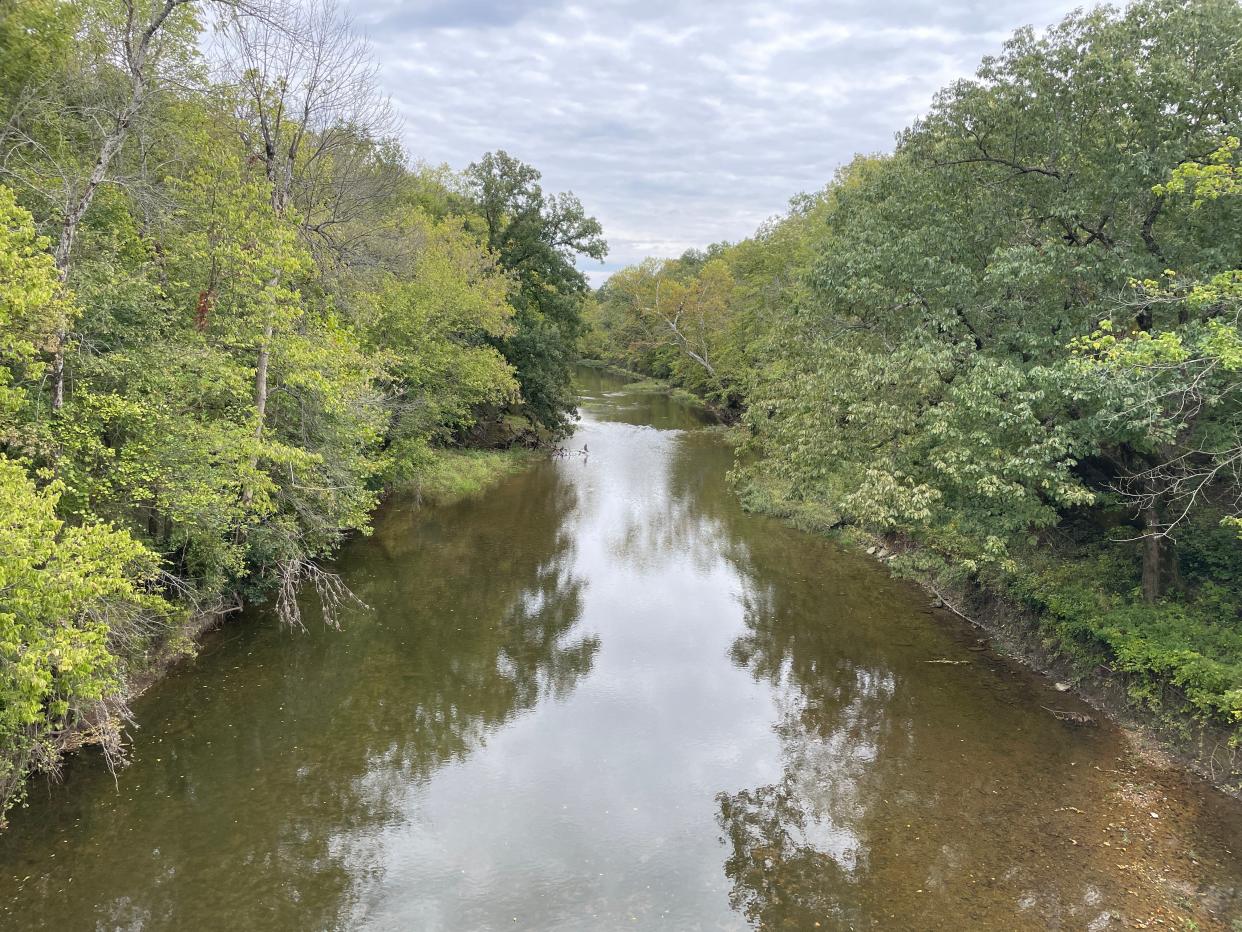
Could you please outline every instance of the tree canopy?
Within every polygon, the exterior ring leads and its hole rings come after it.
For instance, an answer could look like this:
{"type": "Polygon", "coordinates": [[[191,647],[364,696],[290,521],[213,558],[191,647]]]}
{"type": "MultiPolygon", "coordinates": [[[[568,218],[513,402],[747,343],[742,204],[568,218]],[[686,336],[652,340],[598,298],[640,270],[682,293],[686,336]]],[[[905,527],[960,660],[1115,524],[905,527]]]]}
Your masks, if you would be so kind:
{"type": "Polygon", "coordinates": [[[534,169],[498,152],[464,172],[410,166],[365,42],[331,0],[305,6],[264,0],[0,0],[0,484],[7,546],[0,564],[0,818],[29,768],[55,768],[58,749],[87,733],[113,741],[133,673],[185,642],[180,632],[247,599],[272,598],[284,622],[301,625],[298,583],[313,582],[330,623],[348,592],[321,564],[348,534],[368,532],[371,512],[386,489],[441,472],[444,448],[479,438],[538,440],[564,430],[573,409],[567,379],[587,286],[573,260],[605,254],[601,229],[572,195],[544,195],[534,169]],[[515,420],[534,425],[522,435],[494,428],[515,420]],[[202,54],[207,21],[218,54],[202,54]]]}
{"type": "Polygon", "coordinates": [[[1065,654],[1123,671],[1137,697],[1151,703],[1176,701],[1220,725],[1242,722],[1242,551],[1238,540],[1242,415],[1238,393],[1242,244],[1237,141],[1242,123],[1242,9],[1234,0],[1146,1],[1075,13],[1045,31],[1021,29],[970,78],[941,90],[927,114],[900,135],[894,153],[854,159],[821,193],[801,197],[748,241],[713,249],[710,260],[650,261],[618,273],[601,288],[584,348],[621,365],[672,379],[727,409],[744,409],[745,439],[735,478],[748,504],[881,536],[904,554],[894,564],[921,576],[1000,595],[1035,612],[1065,654]]]}
{"type": "Polygon", "coordinates": [[[486,155],[465,171],[466,187],[476,209],[483,218],[487,244],[495,253],[501,266],[515,277],[518,286],[512,302],[516,312],[513,331],[495,343],[518,373],[518,380],[529,415],[537,424],[556,435],[564,432],[577,407],[570,385],[570,368],[577,359],[576,342],[581,334],[583,306],[589,289],[586,277],[573,263],[577,255],[602,260],[608,251],[599,222],[586,214],[579,200],[572,193],[545,195],[539,183],[541,173],[500,150],[486,155]]]}

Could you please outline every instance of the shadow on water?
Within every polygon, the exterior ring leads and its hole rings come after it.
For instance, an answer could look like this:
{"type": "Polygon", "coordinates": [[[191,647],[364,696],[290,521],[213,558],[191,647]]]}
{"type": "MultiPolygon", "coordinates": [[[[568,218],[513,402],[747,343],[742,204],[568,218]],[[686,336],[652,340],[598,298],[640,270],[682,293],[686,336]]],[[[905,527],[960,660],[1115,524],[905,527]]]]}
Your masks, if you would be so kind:
{"type": "Polygon", "coordinates": [[[1039,708],[1068,700],[984,650],[961,624],[931,617],[924,595],[826,541],[741,512],[724,479],[732,452],[704,414],[659,393],[626,391],[613,375],[581,372],[583,422],[567,446],[589,454],[539,463],[471,500],[424,511],[398,498],[377,515],[375,533],[345,548],[339,570],[372,610],[351,613],[342,631],[281,632],[263,609],[209,637],[200,656],[139,701],[133,765],[114,780],[90,754],[73,761],[65,786],[37,786],[0,846],[0,927],[19,929],[533,929],[1106,929],[1162,917],[1167,929],[1192,916],[1200,929],[1225,928],[1238,912],[1242,836],[1236,812],[1200,787],[1136,762],[1114,728],[1072,731],[1039,708]]]}
{"type": "Polygon", "coordinates": [[[385,866],[372,842],[385,826],[402,821],[410,789],[487,742],[488,735],[541,701],[565,696],[591,668],[599,639],[574,633],[584,582],[571,574],[572,541],[562,524],[574,506],[574,488],[545,476],[518,476],[487,498],[423,512],[398,501],[379,515],[374,536],[347,549],[340,569],[372,611],[347,616],[343,631],[292,635],[278,630],[263,609],[209,637],[198,661],[160,685],[139,703],[133,766],[121,772],[117,784],[92,760],[75,761],[66,786],[34,791],[30,811],[16,813],[1,856],[8,928],[328,929],[345,925],[363,890],[383,879],[385,866]]]}

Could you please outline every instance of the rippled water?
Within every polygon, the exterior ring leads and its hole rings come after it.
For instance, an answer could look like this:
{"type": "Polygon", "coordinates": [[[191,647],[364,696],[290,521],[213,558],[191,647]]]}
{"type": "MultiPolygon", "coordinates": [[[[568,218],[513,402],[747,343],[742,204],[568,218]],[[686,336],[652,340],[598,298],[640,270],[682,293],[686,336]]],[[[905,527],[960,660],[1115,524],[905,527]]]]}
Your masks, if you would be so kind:
{"type": "Polygon", "coordinates": [[[201,654],[138,702],[133,764],[114,780],[90,754],[73,761],[64,786],[37,785],[0,844],[0,926],[16,929],[530,930],[629,929],[1110,929],[1162,917],[1168,929],[1191,917],[1202,929],[1242,924],[1242,834],[1234,807],[1201,787],[1134,762],[1114,728],[1072,730],[1040,708],[1076,706],[980,647],[963,623],[931,615],[925,595],[825,541],[741,512],[724,482],[732,452],[695,412],[661,395],[624,392],[615,378],[583,373],[583,424],[569,446],[590,454],[541,463],[473,499],[429,510],[396,500],[379,513],[375,534],[346,548],[339,569],[373,611],[351,613],[342,632],[284,633],[261,610],[209,637],[201,654]]]}

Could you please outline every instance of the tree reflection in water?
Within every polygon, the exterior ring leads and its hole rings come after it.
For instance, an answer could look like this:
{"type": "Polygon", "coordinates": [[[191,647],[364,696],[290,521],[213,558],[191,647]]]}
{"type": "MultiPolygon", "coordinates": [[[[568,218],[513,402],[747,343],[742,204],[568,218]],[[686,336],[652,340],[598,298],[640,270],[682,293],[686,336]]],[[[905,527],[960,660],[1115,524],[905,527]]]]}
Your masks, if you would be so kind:
{"type": "Polygon", "coordinates": [[[877,754],[877,742],[884,727],[886,706],[896,685],[891,677],[857,670],[847,703],[836,708],[837,727],[822,734],[822,708],[810,713],[806,697],[794,689],[783,694],[783,717],[776,729],[782,740],[784,770],[781,782],[718,796],[719,820],[731,849],[724,870],[732,885],[730,903],[759,928],[809,928],[829,918],[851,928],[865,918],[857,901],[847,891],[867,869],[868,848],[856,829],[865,814],[866,800],[859,797],[858,787],[877,754]]]}
{"type": "Polygon", "coordinates": [[[371,539],[353,543],[339,569],[373,611],[347,617],[345,631],[290,636],[259,617],[221,631],[196,664],[156,688],[140,708],[134,765],[115,783],[102,767],[76,760],[69,785],[17,814],[0,850],[0,926],[28,929],[220,927],[266,929],[350,928],[473,929],[522,928],[785,929],[1082,929],[1108,915],[1148,916],[1146,896],[1195,880],[1237,900],[1236,845],[1218,845],[1193,807],[1203,798],[1161,784],[1158,821],[1137,810],[1151,834],[1146,887],[1118,868],[1117,808],[1136,807],[1116,793],[1121,741],[1111,729],[1071,731],[1039,708],[1032,684],[943,624],[926,621],[927,598],[823,540],[741,512],[724,479],[733,451],[689,412],[653,395],[614,396],[601,378],[584,427],[591,458],[540,464],[471,501],[429,510],[386,507],[371,539]]]}
{"type": "Polygon", "coordinates": [[[192,668],[160,685],[140,715],[144,728],[135,735],[135,765],[120,775],[121,796],[103,768],[83,760],[52,806],[39,807],[40,820],[16,818],[5,843],[13,854],[0,868],[0,897],[22,903],[23,929],[81,929],[83,903],[94,903],[92,922],[102,928],[207,928],[220,902],[226,902],[229,928],[333,928],[347,925],[367,890],[382,881],[386,868],[377,834],[410,818],[411,798],[435,771],[468,755],[504,724],[545,697],[564,696],[590,670],[600,646],[598,638],[573,634],[581,610],[583,583],[571,574],[573,542],[563,526],[576,507],[574,487],[539,471],[509,480],[482,499],[421,511],[395,503],[379,516],[374,537],[351,544],[340,560],[341,573],[372,610],[346,616],[342,633],[315,630],[291,637],[259,610],[251,621],[221,631],[192,668]],[[57,878],[73,877],[72,897],[59,893],[57,878]],[[20,893],[8,885],[30,874],[20,893]],[[90,847],[60,843],[90,837],[90,847]]]}

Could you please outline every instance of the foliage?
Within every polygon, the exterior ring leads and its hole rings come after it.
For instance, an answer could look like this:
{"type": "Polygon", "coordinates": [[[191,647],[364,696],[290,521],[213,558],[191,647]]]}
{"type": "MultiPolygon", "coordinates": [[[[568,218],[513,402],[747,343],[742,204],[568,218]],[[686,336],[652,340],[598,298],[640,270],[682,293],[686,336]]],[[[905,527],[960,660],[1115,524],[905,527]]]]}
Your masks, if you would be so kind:
{"type": "MultiPolygon", "coordinates": [[[[1105,319],[1090,336],[1074,342],[1073,348],[1084,356],[1084,369],[1100,377],[1113,395],[1123,397],[1126,418],[1142,425],[1154,456],[1147,468],[1127,477],[1123,492],[1154,516],[1165,515],[1156,528],[1162,536],[1169,536],[1206,503],[1216,505],[1222,522],[1242,531],[1242,414],[1242,269],[1209,270],[1189,279],[1168,268],[1160,278],[1131,282],[1131,304],[1143,308],[1162,305],[1177,309],[1177,325],[1161,331],[1120,331],[1113,319],[1105,319]]],[[[1219,199],[1242,200],[1242,187],[1236,162],[1238,139],[1233,136],[1204,163],[1189,160],[1176,167],[1169,182],[1153,189],[1161,197],[1193,196],[1192,213],[1219,199]]]]}
{"type": "Polygon", "coordinates": [[[46,340],[64,323],[72,306],[61,296],[54,262],[47,251],[48,241],[37,235],[31,214],[20,206],[10,189],[0,184],[0,363],[5,368],[0,368],[0,444],[13,445],[17,439],[13,434],[17,417],[27,400],[21,385],[34,382],[43,374],[37,351],[45,348],[46,340]]]}
{"type": "Polygon", "coordinates": [[[1237,142],[1242,124],[1242,9],[1232,0],[1145,0],[1128,6],[1076,12],[1045,31],[1021,29],[970,78],[941,90],[926,116],[902,133],[891,155],[856,158],[818,195],[803,198],[745,242],[622,270],[600,289],[583,350],[745,408],[745,437],[735,474],[744,501],[819,527],[846,524],[916,545],[909,571],[949,575],[1027,602],[1044,614],[1052,639],[1067,651],[1125,672],[1137,698],[1155,704],[1168,691],[1205,720],[1236,728],[1242,659],[1234,633],[1242,608],[1234,524],[1242,528],[1242,408],[1239,397],[1242,225],[1237,142]],[[688,318],[703,332],[692,343],[671,330],[688,318]],[[1209,559],[1194,540],[1220,523],[1209,559]],[[729,288],[715,286],[723,267],[729,271],[729,288]]]}
{"type": "Polygon", "coordinates": [[[60,484],[37,490],[19,463],[0,458],[0,533],[6,544],[0,551],[0,744],[6,751],[0,759],[0,785],[7,799],[17,790],[28,766],[52,767],[56,759],[54,738],[75,728],[107,726],[106,705],[119,697],[121,636],[132,627],[134,615],[159,617],[168,611],[165,601],[144,591],[157,570],[154,556],[125,532],[96,524],[70,526],[56,516],[60,484]]]}
{"type": "Polygon", "coordinates": [[[730,379],[729,354],[735,343],[731,341],[729,309],[734,285],[733,275],[726,261],[718,257],[704,262],[690,274],[685,274],[686,257],[679,261],[662,263],[651,260],[612,275],[601,295],[601,303],[610,310],[612,318],[627,322],[625,354],[638,357],[649,370],[660,366],[679,384],[727,407],[739,391],[730,379]]]}
{"type": "Polygon", "coordinates": [[[512,448],[504,450],[444,449],[430,451],[407,488],[414,493],[417,500],[424,503],[443,504],[473,495],[487,488],[500,479],[528,464],[531,452],[520,448],[512,448]]]}
{"type": "Polygon", "coordinates": [[[182,640],[187,620],[232,608],[240,597],[274,600],[278,616],[297,627],[299,583],[315,586],[329,622],[348,590],[319,564],[350,533],[365,533],[385,486],[405,486],[433,495],[473,487],[521,458],[505,452],[453,458],[447,451],[516,422],[563,430],[572,407],[567,378],[587,286],[573,259],[605,254],[600,228],[572,195],[543,195],[536,170],[497,153],[464,174],[407,165],[365,44],[330,2],[299,14],[296,7],[230,2],[217,6],[224,72],[212,72],[198,50],[209,0],[0,2],[0,456],[6,527],[0,593],[0,816],[30,767],[54,767],[58,751],[83,733],[114,746],[132,680],[153,655],[182,640]]]}
{"type": "Polygon", "coordinates": [[[586,277],[573,265],[576,255],[602,260],[608,251],[599,222],[586,214],[579,200],[571,193],[544,195],[539,172],[504,152],[489,153],[468,168],[464,178],[474,207],[483,219],[487,245],[496,253],[500,266],[515,276],[518,286],[511,299],[516,312],[513,330],[495,343],[516,371],[525,412],[541,427],[557,436],[566,432],[577,406],[570,385],[570,369],[576,359],[575,346],[582,329],[582,314],[588,291],[586,277]]]}
{"type": "Polygon", "coordinates": [[[508,302],[512,284],[492,255],[465,230],[460,219],[434,220],[416,209],[395,221],[392,234],[405,258],[401,268],[368,276],[354,297],[360,327],[374,350],[388,360],[386,376],[393,415],[386,458],[388,474],[396,480],[416,479],[420,463],[428,459],[433,444],[445,442],[471,429],[484,408],[518,400],[518,387],[512,367],[493,344],[512,333],[513,308],[508,302]]]}

